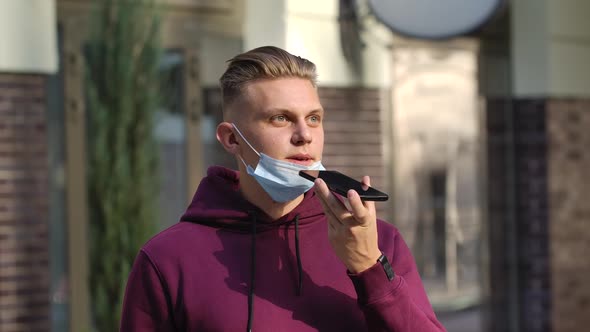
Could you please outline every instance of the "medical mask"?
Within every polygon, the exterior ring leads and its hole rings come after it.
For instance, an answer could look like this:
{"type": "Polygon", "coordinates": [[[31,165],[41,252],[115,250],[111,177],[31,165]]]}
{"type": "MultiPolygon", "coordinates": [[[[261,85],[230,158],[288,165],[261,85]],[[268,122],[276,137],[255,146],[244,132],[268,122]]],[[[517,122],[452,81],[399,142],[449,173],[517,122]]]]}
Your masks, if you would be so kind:
{"type": "Polygon", "coordinates": [[[248,145],[260,158],[258,163],[255,169],[245,163],[244,159],[240,155],[239,157],[246,168],[248,174],[256,180],[275,202],[287,202],[293,200],[306,192],[313,187],[314,183],[298,175],[300,170],[325,170],[320,161],[316,162],[310,166],[306,166],[275,159],[263,153],[257,152],[245,138],[236,126],[232,124],[237,132],[248,145]]]}

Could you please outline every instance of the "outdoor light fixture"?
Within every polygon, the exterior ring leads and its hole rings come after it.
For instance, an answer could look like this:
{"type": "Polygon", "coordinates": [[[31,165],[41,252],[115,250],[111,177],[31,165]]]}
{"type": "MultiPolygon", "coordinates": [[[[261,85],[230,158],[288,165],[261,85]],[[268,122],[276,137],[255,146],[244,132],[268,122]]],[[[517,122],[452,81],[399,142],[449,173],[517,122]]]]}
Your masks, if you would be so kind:
{"type": "Polygon", "coordinates": [[[466,34],[480,27],[502,6],[505,0],[403,0],[369,0],[369,5],[376,18],[398,34],[416,38],[431,39],[445,39],[466,34]]]}

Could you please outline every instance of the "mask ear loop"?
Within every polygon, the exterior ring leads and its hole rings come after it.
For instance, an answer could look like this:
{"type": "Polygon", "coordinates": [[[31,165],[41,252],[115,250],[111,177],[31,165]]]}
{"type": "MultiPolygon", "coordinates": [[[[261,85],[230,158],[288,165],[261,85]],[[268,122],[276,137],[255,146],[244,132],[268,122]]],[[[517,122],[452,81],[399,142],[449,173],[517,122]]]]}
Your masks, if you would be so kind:
{"type": "Polygon", "coordinates": [[[233,128],[236,130],[239,135],[248,145],[260,158],[260,155],[258,151],[256,151],[250,143],[245,138],[235,124],[232,123],[233,128]]]}
{"type": "MultiPolygon", "coordinates": [[[[232,125],[233,127],[239,135],[247,144],[259,157],[260,158],[261,156],[258,151],[256,151],[250,143],[245,138],[242,134],[241,132],[233,122],[232,125]]],[[[242,156],[240,155],[238,155],[238,156],[245,167],[247,168],[249,167],[245,162],[242,156]]]]}

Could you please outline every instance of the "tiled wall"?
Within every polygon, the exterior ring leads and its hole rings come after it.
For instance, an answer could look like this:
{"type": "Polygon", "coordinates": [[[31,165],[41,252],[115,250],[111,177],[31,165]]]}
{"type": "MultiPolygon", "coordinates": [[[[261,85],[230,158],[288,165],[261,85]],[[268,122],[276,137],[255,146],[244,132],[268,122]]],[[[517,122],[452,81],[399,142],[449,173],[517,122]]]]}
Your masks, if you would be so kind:
{"type": "Polygon", "coordinates": [[[590,324],[590,260],[587,256],[590,251],[590,176],[590,100],[576,99],[541,99],[489,100],[487,104],[488,212],[490,252],[490,266],[489,331],[499,332],[510,331],[516,326],[518,331],[546,331],[569,332],[586,330],[590,324]]]}
{"type": "Polygon", "coordinates": [[[44,76],[0,74],[0,332],[33,331],[47,331],[49,327],[49,283],[50,279],[49,258],[48,211],[48,171],[45,81],[44,76]]]}
{"type": "Polygon", "coordinates": [[[547,187],[547,142],[545,101],[535,99],[523,99],[514,101],[514,136],[515,140],[514,163],[516,179],[514,188],[515,192],[516,240],[517,256],[518,286],[520,317],[520,332],[539,332],[550,331],[551,320],[548,314],[551,310],[551,288],[549,268],[548,210],[547,187]]]}
{"type": "Polygon", "coordinates": [[[553,332],[576,332],[590,329],[590,124],[590,99],[555,99],[547,102],[547,120],[549,139],[549,158],[548,162],[550,214],[551,268],[553,309],[551,317],[553,321],[553,332]]]}
{"type": "Polygon", "coordinates": [[[487,214],[486,219],[488,224],[489,260],[489,278],[490,282],[489,286],[486,313],[488,318],[485,323],[488,327],[487,332],[509,332],[509,319],[510,311],[514,310],[509,303],[513,294],[510,290],[511,282],[509,271],[514,268],[514,264],[509,261],[513,248],[508,245],[510,239],[507,235],[513,233],[509,231],[512,224],[508,221],[514,208],[506,196],[507,187],[513,186],[512,172],[506,171],[507,164],[512,154],[507,153],[511,150],[511,130],[507,129],[507,116],[511,109],[511,104],[509,100],[488,100],[486,107],[485,135],[487,144],[486,149],[487,177],[487,214]]]}
{"type": "Polygon", "coordinates": [[[544,99],[522,99],[520,100],[489,100],[487,104],[487,129],[488,225],[490,266],[489,317],[488,321],[489,331],[498,332],[519,331],[526,332],[550,332],[551,290],[548,230],[547,173],[547,158],[546,105],[544,99]]]}

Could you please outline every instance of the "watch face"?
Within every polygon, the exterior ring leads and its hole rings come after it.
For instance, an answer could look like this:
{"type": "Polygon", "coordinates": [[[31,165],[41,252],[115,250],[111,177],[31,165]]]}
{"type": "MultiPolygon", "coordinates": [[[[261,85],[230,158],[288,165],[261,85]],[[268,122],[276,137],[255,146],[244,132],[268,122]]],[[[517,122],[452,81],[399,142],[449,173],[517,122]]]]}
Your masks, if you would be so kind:
{"type": "Polygon", "coordinates": [[[450,38],[468,33],[476,29],[486,22],[501,6],[506,0],[414,0],[410,1],[404,0],[369,0],[369,6],[376,17],[396,33],[412,37],[428,39],[437,39],[450,38]]]}

